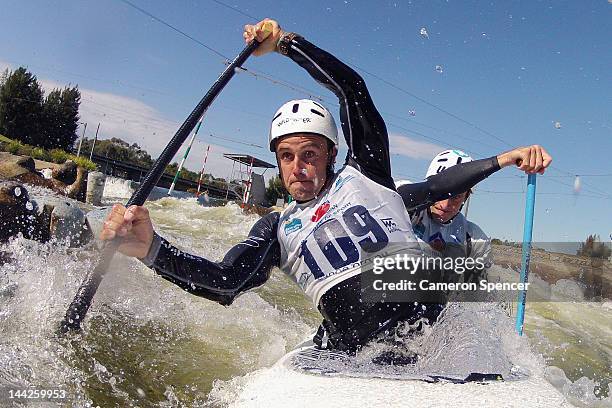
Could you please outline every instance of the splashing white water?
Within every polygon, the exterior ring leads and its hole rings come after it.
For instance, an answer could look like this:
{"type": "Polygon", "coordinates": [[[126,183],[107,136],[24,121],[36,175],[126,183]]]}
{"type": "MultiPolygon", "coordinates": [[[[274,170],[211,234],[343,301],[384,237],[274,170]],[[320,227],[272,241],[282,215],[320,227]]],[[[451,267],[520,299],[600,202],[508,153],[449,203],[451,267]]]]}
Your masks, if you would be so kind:
{"type": "MultiPolygon", "coordinates": [[[[55,243],[41,244],[18,238],[0,248],[15,259],[0,266],[0,328],[4,336],[0,343],[0,382],[24,385],[55,385],[69,390],[75,406],[152,406],[191,406],[205,403],[213,382],[217,385],[211,396],[222,394],[222,380],[231,379],[228,383],[248,383],[246,374],[270,365],[306,337],[321,319],[308,302],[288,279],[276,272],[263,288],[239,297],[230,308],[190,295],[161,279],[137,261],[117,255],[99,290],[86,320],[83,334],[58,341],[54,331],[85,272],[95,266],[96,254],[90,249],[70,250],[55,243]]],[[[609,306],[587,303],[570,304],[557,302],[553,304],[528,304],[527,317],[528,339],[512,335],[512,324],[502,310],[491,309],[493,304],[462,304],[449,308],[439,325],[419,338],[405,339],[404,344],[423,355],[416,367],[421,373],[436,371],[458,375],[475,370],[497,370],[506,373],[536,373],[545,370],[548,377],[574,404],[598,408],[610,402],[587,371],[599,353],[601,359],[610,358],[605,353],[605,339],[609,337],[609,306]],[[570,373],[560,358],[570,359],[572,367],[585,367],[584,380],[570,373]],[[550,371],[544,364],[561,367],[574,383],[550,371]],[[583,360],[590,349],[594,356],[583,360]],[[468,365],[460,356],[472,358],[468,365]],[[528,351],[535,347],[542,355],[528,351]],[[589,319],[575,318],[587,315],[589,319]]],[[[244,238],[258,217],[244,214],[235,203],[222,207],[203,207],[194,199],[164,198],[147,204],[158,230],[177,246],[213,260],[220,260],[227,249],[244,238]]],[[[576,290],[575,281],[552,284],[550,290],[561,296],[576,290]]],[[[362,353],[381,351],[374,345],[362,353]]]]}

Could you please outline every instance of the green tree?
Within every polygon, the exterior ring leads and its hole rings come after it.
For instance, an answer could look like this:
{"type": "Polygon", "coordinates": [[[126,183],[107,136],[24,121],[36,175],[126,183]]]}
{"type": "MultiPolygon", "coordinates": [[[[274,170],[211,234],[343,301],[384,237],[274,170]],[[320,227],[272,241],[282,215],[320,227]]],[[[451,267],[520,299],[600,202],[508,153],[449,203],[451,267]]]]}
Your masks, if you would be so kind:
{"type": "Polygon", "coordinates": [[[606,246],[604,243],[600,242],[600,237],[597,235],[589,235],[583,244],[581,243],[580,247],[577,251],[577,255],[586,257],[606,259],[612,254],[612,249],[606,246]]]}
{"type": "Polygon", "coordinates": [[[3,134],[11,138],[19,140],[26,144],[35,145],[39,145],[43,99],[44,93],[35,76],[23,67],[21,67],[10,73],[6,71],[1,79],[0,90],[0,134],[3,134]]]}
{"type": "Polygon", "coordinates": [[[179,177],[189,180],[197,182],[199,179],[199,173],[194,172],[190,170],[185,167],[184,166],[179,177]]]}
{"type": "Polygon", "coordinates": [[[166,166],[164,172],[169,175],[174,176],[176,173],[178,169],[178,165],[177,161],[166,166]]]}
{"type": "Polygon", "coordinates": [[[77,138],[76,130],[78,126],[79,114],[79,108],[81,95],[77,87],[67,87],[62,90],[58,89],[52,90],[45,99],[42,110],[42,124],[40,145],[46,148],[60,148],[66,150],[70,150],[77,138]]]}
{"type": "Polygon", "coordinates": [[[227,187],[227,181],[223,178],[215,178],[213,177],[211,181],[207,184],[209,184],[220,189],[226,189],[227,187]]]}
{"type": "MultiPolygon", "coordinates": [[[[112,139],[97,140],[94,149],[94,153],[100,156],[107,157],[111,157],[117,160],[127,162],[144,167],[150,168],[154,162],[150,155],[137,144],[135,142],[131,145],[119,138],[110,138],[112,139]]],[[[86,157],[88,157],[93,143],[93,139],[84,138],[81,150],[81,154],[86,157]]]]}
{"type": "Polygon", "coordinates": [[[277,176],[269,180],[265,195],[267,201],[270,205],[274,205],[279,197],[281,198],[286,201],[288,197],[288,193],[284,187],[281,178],[277,176]]]}

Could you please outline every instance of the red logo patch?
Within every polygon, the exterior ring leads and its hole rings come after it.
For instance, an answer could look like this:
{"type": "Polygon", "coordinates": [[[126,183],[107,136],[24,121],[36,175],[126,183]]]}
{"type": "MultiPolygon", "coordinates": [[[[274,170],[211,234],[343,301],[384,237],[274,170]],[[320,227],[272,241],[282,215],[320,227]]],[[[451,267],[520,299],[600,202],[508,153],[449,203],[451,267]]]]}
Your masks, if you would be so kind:
{"type": "Polygon", "coordinates": [[[311,219],[312,222],[316,222],[320,220],[326,213],[329,209],[330,205],[329,201],[327,201],[318,208],[317,209],[311,219]]]}
{"type": "Polygon", "coordinates": [[[437,232],[429,238],[429,243],[432,248],[440,252],[444,251],[446,247],[446,243],[442,236],[440,232],[437,232]]]}

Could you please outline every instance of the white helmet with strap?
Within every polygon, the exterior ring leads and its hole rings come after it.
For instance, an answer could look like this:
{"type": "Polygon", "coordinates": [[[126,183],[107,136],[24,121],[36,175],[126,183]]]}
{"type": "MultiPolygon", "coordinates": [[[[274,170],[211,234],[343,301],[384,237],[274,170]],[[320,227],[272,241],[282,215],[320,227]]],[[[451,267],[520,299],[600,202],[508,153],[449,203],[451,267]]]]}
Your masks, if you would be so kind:
{"type": "Polygon", "coordinates": [[[307,133],[319,135],[324,137],[331,141],[336,147],[338,144],[338,133],[336,125],[332,115],[327,109],[318,103],[307,99],[288,101],[278,109],[273,118],[270,130],[269,139],[270,151],[275,152],[275,142],[281,137],[298,133],[307,133]]]}
{"type": "Polygon", "coordinates": [[[436,155],[430,164],[426,174],[426,178],[439,173],[447,169],[448,168],[461,163],[464,163],[473,161],[472,157],[460,150],[446,150],[436,155]]]}

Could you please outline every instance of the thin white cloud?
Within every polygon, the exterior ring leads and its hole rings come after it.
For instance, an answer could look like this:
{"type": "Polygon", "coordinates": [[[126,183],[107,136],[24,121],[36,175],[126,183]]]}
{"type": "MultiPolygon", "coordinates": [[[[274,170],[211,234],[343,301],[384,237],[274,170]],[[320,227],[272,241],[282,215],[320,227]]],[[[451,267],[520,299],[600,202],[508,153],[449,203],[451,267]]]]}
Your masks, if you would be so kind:
{"type": "Polygon", "coordinates": [[[390,151],[392,155],[396,154],[415,159],[431,160],[435,155],[448,148],[431,143],[415,140],[407,136],[401,135],[402,134],[391,133],[389,135],[390,147],[390,151]]]}
{"type": "MultiPolygon", "coordinates": [[[[87,124],[86,136],[91,139],[95,134],[97,124],[101,123],[99,135],[99,139],[119,138],[131,144],[136,143],[154,158],[158,157],[178,128],[180,123],[167,119],[158,110],[143,102],[133,98],[79,87],[81,94],[80,121],[87,124]]],[[[205,171],[217,177],[230,177],[231,167],[228,159],[223,158],[222,153],[235,153],[235,149],[229,149],[212,143],[205,171]]],[[[208,143],[196,140],[191,150],[185,166],[194,172],[201,169],[208,143]]],[[[38,81],[47,93],[56,88],[62,88],[67,85],[56,81],[38,77],[38,81]]],[[[12,70],[16,68],[11,64],[0,60],[0,73],[6,69],[12,70]]],[[[186,148],[186,143],[177,154],[173,161],[180,162],[186,148]]],[[[79,137],[82,131],[82,126],[78,131],[79,137]]],[[[239,177],[236,172],[235,178],[239,177]]]]}
{"type": "MultiPolygon", "coordinates": [[[[158,157],[178,128],[180,123],[164,118],[163,114],[154,108],[136,99],[114,94],[101,92],[85,88],[79,88],[81,93],[81,101],[80,110],[81,122],[88,123],[86,135],[90,139],[94,137],[97,124],[101,122],[100,131],[98,137],[102,139],[119,138],[131,144],[136,143],[154,158],[158,157]]],[[[221,154],[230,152],[227,148],[217,145],[211,145],[211,153],[208,158],[206,171],[211,172],[218,177],[227,177],[228,160],[222,158],[221,154]]],[[[194,143],[187,160],[185,166],[193,171],[200,171],[206,147],[203,143],[194,143]]],[[[56,82],[43,79],[39,81],[46,91],[64,86],[56,82]]],[[[176,155],[173,161],[180,162],[186,148],[186,144],[176,155]]]]}

